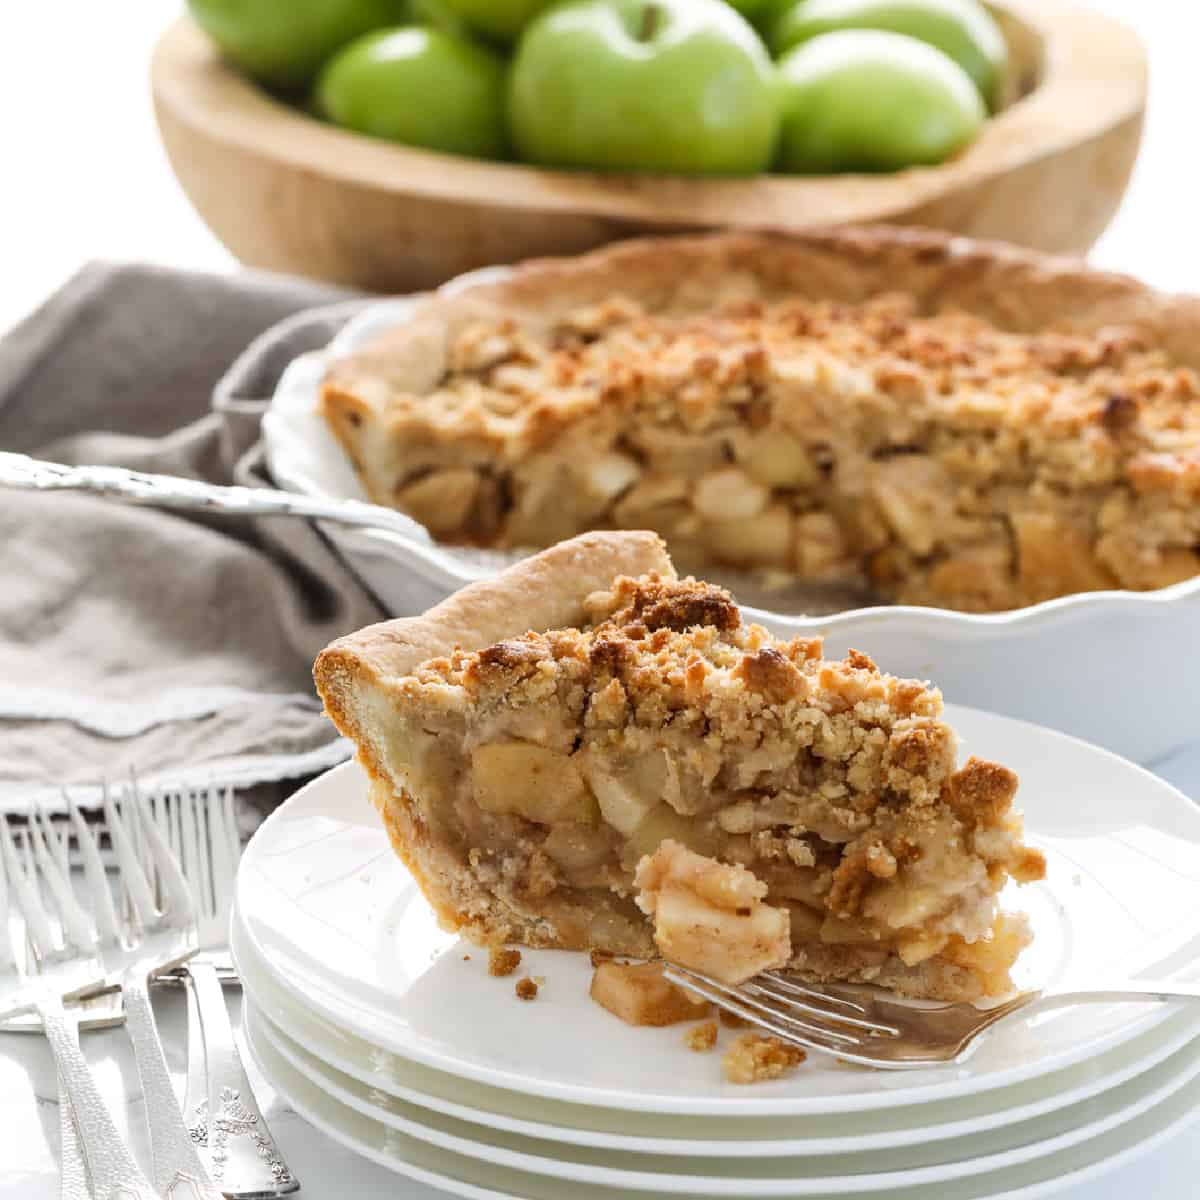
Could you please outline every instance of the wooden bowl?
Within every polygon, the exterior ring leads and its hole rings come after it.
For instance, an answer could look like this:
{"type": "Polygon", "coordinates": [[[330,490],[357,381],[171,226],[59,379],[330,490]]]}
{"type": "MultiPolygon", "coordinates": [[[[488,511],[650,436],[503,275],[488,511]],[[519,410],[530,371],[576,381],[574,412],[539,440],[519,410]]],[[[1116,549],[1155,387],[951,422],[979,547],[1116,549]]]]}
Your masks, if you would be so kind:
{"type": "Polygon", "coordinates": [[[567,172],[460,158],[382,142],[331,127],[278,101],[225,64],[204,35],[184,17],[166,31],[153,56],[152,85],[158,122],[171,164],[191,201],[216,235],[244,263],[379,291],[406,292],[430,287],[468,269],[540,255],[574,253],[635,234],[733,227],[793,230],[822,224],[884,222],[925,225],[1060,252],[1086,252],[1108,224],[1128,183],[1139,145],[1146,94],[1146,64],[1140,42],[1124,25],[1093,10],[1056,0],[1004,0],[993,7],[1008,37],[1013,65],[1009,103],[965,153],[947,165],[890,175],[708,179],[567,172]]]}

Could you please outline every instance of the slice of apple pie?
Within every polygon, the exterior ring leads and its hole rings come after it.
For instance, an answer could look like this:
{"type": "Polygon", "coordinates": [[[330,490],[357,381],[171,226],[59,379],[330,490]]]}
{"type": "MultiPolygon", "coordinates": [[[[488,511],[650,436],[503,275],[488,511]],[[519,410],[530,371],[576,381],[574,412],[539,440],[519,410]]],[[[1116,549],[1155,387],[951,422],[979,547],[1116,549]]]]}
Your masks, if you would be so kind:
{"type": "Polygon", "coordinates": [[[602,950],[650,958],[676,944],[691,955],[698,921],[712,946],[728,948],[727,978],[783,961],[812,979],[875,982],[919,998],[972,999],[1006,992],[1010,967],[1028,938],[1021,919],[998,913],[997,894],[1008,879],[1040,879],[1043,857],[1023,844],[1012,771],[973,758],[960,768],[939,692],[922,683],[887,676],[862,652],[826,661],[818,639],[781,640],[743,618],[729,594],[704,582],[677,579],[660,540],[651,533],[588,533],[551,548],[451,597],[422,617],[372,626],[332,644],[318,657],[314,675],[330,716],[357,745],[390,837],[445,925],[477,941],[602,950]]]}

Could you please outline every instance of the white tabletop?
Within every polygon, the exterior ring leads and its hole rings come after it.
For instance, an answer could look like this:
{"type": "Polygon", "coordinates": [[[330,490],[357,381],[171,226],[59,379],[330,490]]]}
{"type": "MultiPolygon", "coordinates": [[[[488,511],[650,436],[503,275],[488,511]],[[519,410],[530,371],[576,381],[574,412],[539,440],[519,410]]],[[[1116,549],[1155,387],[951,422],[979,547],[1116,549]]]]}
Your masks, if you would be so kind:
{"type": "MultiPolygon", "coordinates": [[[[175,3],[80,4],[77,0],[39,0],[5,10],[5,63],[0,78],[4,165],[0,204],[0,331],[15,322],[88,258],[130,258],[228,272],[237,266],[192,212],[170,173],[154,131],[145,69],[153,40],[180,7],[175,3]]],[[[1092,0],[1136,25],[1150,47],[1153,98],[1143,153],[1124,207],[1092,257],[1104,267],[1133,272],[1163,288],[1200,291],[1200,260],[1195,253],[1196,172],[1179,164],[1194,158],[1195,43],[1200,23],[1193,6],[1168,0],[1092,0]]],[[[57,1112],[52,1064],[40,1038],[0,1035],[0,1200],[47,1200],[56,1195],[57,1112]]],[[[342,1150],[273,1101],[264,1083],[258,1094],[282,1149],[313,1200],[431,1198],[438,1192],[409,1183],[342,1150]]],[[[1200,1169],[1200,1141],[1192,1128],[1158,1151],[1091,1184],[1061,1192],[1062,1200],[1194,1200],[1200,1169]]],[[[87,1036],[85,1046],[120,1122],[144,1149],[139,1091],[123,1035],[118,1031],[87,1036]]],[[[1159,766],[1160,772],[1200,799],[1199,751],[1159,766]]],[[[160,997],[164,1033],[182,1071],[183,1029],[178,995],[160,997]]]]}

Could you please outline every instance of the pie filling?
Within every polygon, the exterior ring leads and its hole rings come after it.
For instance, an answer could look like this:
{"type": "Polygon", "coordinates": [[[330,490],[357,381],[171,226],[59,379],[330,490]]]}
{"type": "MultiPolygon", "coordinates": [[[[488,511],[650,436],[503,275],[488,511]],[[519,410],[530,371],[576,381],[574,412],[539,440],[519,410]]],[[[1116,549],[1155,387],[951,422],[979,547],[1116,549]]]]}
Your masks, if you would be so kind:
{"type": "Polygon", "coordinates": [[[444,541],[496,547],[543,547],[587,529],[652,529],[662,534],[685,570],[716,562],[815,580],[865,582],[896,601],[978,611],[1006,609],[1081,590],[1158,588],[1200,573],[1200,382],[1132,327],[1104,327],[1089,333],[1015,333],[966,313],[924,311],[911,296],[892,293],[852,304],[791,297],[690,301],[658,309],[621,296],[543,322],[486,316],[453,325],[441,377],[420,393],[389,382],[394,368],[385,349],[335,367],[324,388],[324,412],[376,502],[404,509],[444,541]]]}
{"type": "Polygon", "coordinates": [[[694,916],[710,922],[709,941],[730,946],[731,959],[703,964],[731,978],[779,961],[781,944],[789,966],[815,979],[875,982],[914,996],[969,1000],[1009,990],[1008,970],[1028,938],[1021,919],[999,914],[996,895],[1010,877],[1023,881],[1042,877],[1042,857],[1022,844],[1013,772],[973,758],[958,770],[954,732],[941,720],[941,694],[920,683],[887,676],[857,651],[842,661],[824,661],[818,639],[782,641],[743,620],[728,594],[707,584],[648,575],[589,596],[585,627],[532,634],[427,661],[375,696],[374,797],[393,839],[444,920],[474,939],[655,956],[655,920],[678,929],[694,916]],[[747,869],[721,878],[694,855],[747,869]]]}

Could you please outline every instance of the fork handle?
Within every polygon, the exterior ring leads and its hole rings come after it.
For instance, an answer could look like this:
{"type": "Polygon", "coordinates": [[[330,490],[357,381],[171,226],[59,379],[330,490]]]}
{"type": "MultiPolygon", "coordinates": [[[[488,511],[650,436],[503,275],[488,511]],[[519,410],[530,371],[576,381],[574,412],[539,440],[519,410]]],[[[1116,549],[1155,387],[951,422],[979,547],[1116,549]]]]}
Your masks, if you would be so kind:
{"type": "Polygon", "coordinates": [[[189,1185],[198,1200],[222,1200],[221,1194],[212,1184],[193,1143],[176,1096],[152,1009],[147,975],[136,965],[122,975],[122,983],[127,1030],[132,1045],[143,1093],[150,1136],[154,1183],[165,1197],[177,1189],[180,1195],[188,1195],[189,1185]]]}
{"type": "Polygon", "coordinates": [[[59,1200],[92,1200],[92,1192],[85,1160],[70,1099],[60,1075],[58,1085],[60,1140],[59,1156],[60,1160],[60,1181],[59,1200]]]}
{"type": "Polygon", "coordinates": [[[1099,977],[1086,979],[1081,986],[1073,987],[1059,995],[1050,993],[1035,1001],[1040,1007],[1046,1005],[1054,1006],[1055,1002],[1072,1003],[1079,1001],[1135,1000],[1168,1001],[1182,999],[1200,999],[1200,982],[1175,980],[1160,981],[1117,977],[1099,977]]]}
{"type": "Polygon", "coordinates": [[[226,1195],[241,1200],[267,1200],[297,1191],[301,1186],[284,1161],[258,1107],[237,1049],[218,974],[210,962],[194,959],[186,964],[203,1038],[208,1102],[208,1151],[214,1178],[226,1195]]]}
{"type": "Polygon", "coordinates": [[[136,1163],[114,1124],[79,1045],[77,1026],[73,1017],[68,1016],[60,999],[56,997],[44,997],[38,1001],[37,1009],[56,1062],[61,1090],[65,1093],[83,1151],[96,1200],[119,1196],[132,1200],[161,1200],[136,1163]]]}
{"type": "Polygon", "coordinates": [[[40,460],[12,452],[0,452],[0,488],[52,491],[62,490],[81,491],[131,504],[158,508],[260,517],[287,516],[327,520],[344,525],[384,529],[401,534],[418,545],[431,546],[431,540],[423,527],[400,512],[357,500],[329,500],[267,488],[215,485],[192,479],[106,466],[73,466],[40,460]]]}

